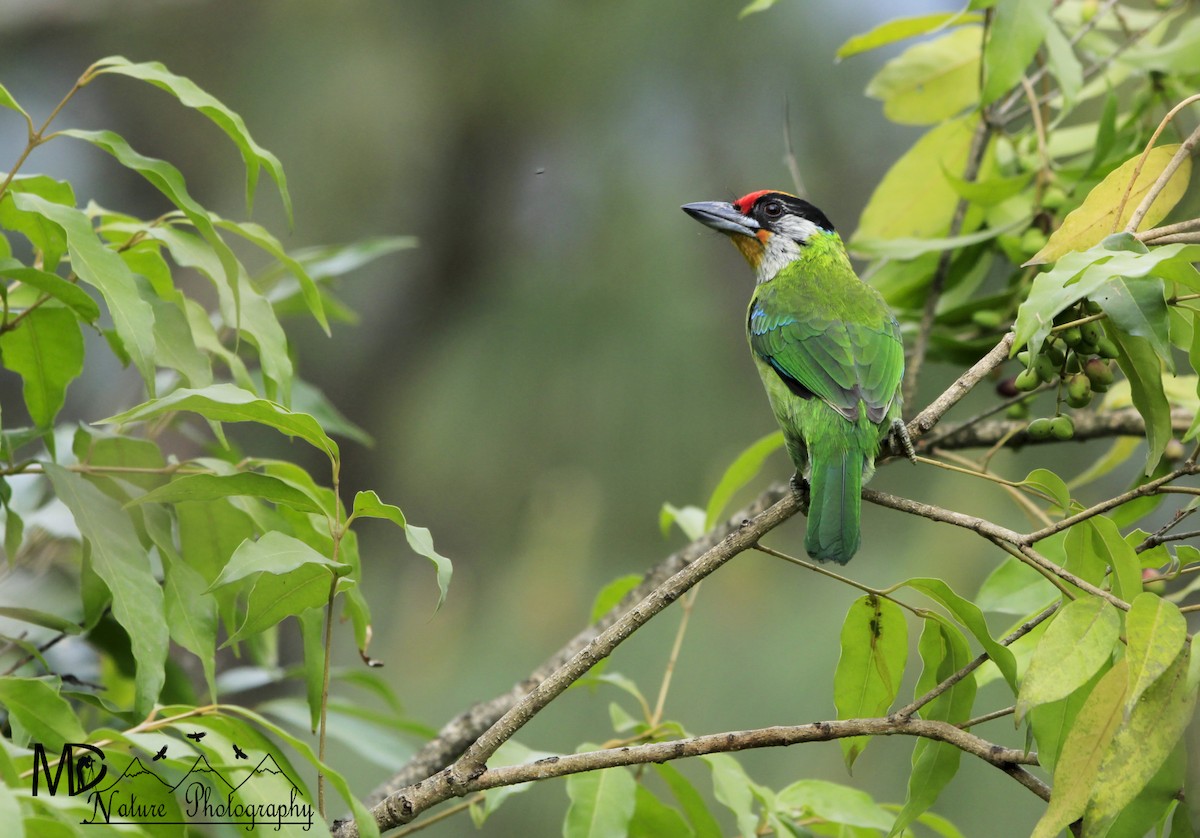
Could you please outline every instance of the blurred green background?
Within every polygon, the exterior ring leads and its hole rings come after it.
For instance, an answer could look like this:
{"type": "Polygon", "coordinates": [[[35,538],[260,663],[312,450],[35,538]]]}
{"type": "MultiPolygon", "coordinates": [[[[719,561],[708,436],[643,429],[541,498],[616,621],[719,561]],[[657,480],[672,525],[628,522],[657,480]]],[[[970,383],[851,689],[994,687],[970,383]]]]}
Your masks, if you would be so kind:
{"type": "MultiPolygon", "coordinates": [[[[398,234],[417,235],[420,247],[387,257],[343,283],[341,292],[363,319],[327,338],[309,322],[293,324],[299,370],[377,440],[374,448],[346,445],[346,492],[372,487],[425,527],[456,567],[449,598],[438,614],[433,573],[384,524],[364,529],[363,550],[376,622],[373,655],[413,716],[436,727],[473,702],[507,690],[585,624],[595,591],[614,576],[641,572],[683,542],[657,530],[662,502],[701,504],[738,451],[775,427],[744,344],[743,319],[752,279],[734,249],[677,210],[686,201],[730,198],[759,187],[792,188],[783,157],[784,103],[810,198],[848,235],[875,182],[921,132],[888,123],[861,90],[893,49],[834,64],[834,51],[846,38],[890,17],[956,8],[951,1],[781,0],[772,11],[738,20],[741,2],[489,0],[330,3],[313,0],[5,0],[0,5],[0,79],[35,116],[44,116],[89,63],[108,54],[165,62],[241,113],[258,141],[284,161],[297,212],[290,235],[277,198],[264,185],[254,216],[295,247],[398,234]]],[[[703,585],[667,703],[667,716],[700,733],[830,718],[839,627],[854,590],[765,556],[746,553],[703,585]]],[[[169,98],[129,80],[110,77],[75,99],[59,124],[113,128],[140,151],[176,162],[199,201],[225,215],[242,217],[241,160],[216,129],[169,98]]],[[[915,575],[938,575],[969,595],[1002,555],[971,535],[868,506],[863,548],[847,572],[881,586],[915,575]]],[[[976,760],[968,759],[936,808],[971,836],[1026,833],[1043,807],[1026,790],[976,760]]],[[[37,152],[27,169],[71,178],[80,196],[149,217],[165,209],[157,193],[94,149],[55,142],[37,152]]],[[[521,742],[548,751],[611,738],[607,703],[629,700],[610,688],[570,691],[521,733],[521,742]]],[[[1000,492],[974,481],[901,464],[882,469],[874,486],[1023,526],[1000,492]]],[[[741,755],[754,779],[777,788],[802,776],[847,781],[839,748],[833,743],[741,755]]],[[[566,799],[561,780],[505,804],[482,835],[556,835],[566,799]]],[[[633,677],[653,698],[680,615],[672,608],[619,650],[610,667],[633,677]]],[[[884,801],[903,801],[912,740],[874,742],[849,780],[884,801]]],[[[94,421],[137,399],[136,378],[98,366],[73,386],[68,407],[75,418],[94,421]]],[[[341,749],[334,758],[366,795],[388,770],[341,749]]],[[[15,157],[25,139],[19,119],[0,119],[0,161],[15,157]]],[[[772,535],[770,544],[802,555],[803,523],[797,519],[772,535]]],[[[1073,470],[1097,448],[1076,446],[1043,465],[1073,470]]],[[[933,396],[957,371],[932,365],[921,391],[933,396]]],[[[462,815],[423,834],[448,837],[474,831],[462,815]]],[[[348,628],[339,634],[337,653],[346,666],[358,661],[348,628]]],[[[790,473],[778,454],[753,491],[790,473]]],[[[982,732],[1019,745],[1005,719],[982,732]]],[[[1008,702],[994,685],[980,699],[981,711],[1008,702]]],[[[1000,466],[1019,478],[1028,467],[1000,458],[1000,466]]],[[[917,677],[914,624],[908,684],[917,677]]],[[[684,769],[704,786],[706,772],[698,763],[684,769]]]]}

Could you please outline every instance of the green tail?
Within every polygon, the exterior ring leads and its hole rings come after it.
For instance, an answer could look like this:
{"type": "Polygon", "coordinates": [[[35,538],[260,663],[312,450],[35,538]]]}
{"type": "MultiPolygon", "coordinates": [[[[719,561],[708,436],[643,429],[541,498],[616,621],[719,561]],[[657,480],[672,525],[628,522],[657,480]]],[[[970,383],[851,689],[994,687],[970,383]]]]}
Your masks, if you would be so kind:
{"type": "Polygon", "coordinates": [[[810,488],[810,502],[805,543],[806,550],[809,556],[819,561],[833,561],[843,565],[850,560],[860,546],[860,519],[862,480],[864,460],[862,451],[822,451],[809,448],[812,460],[809,478],[810,488]]]}

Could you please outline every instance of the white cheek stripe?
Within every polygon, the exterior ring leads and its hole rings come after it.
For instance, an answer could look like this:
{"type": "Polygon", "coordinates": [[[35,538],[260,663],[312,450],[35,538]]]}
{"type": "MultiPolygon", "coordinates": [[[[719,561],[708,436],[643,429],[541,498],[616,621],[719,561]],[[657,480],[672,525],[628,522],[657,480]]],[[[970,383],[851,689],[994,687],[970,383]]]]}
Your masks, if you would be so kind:
{"type": "Polygon", "coordinates": [[[793,216],[788,216],[780,221],[777,231],[769,237],[756,272],[756,282],[761,284],[771,280],[787,265],[799,258],[801,246],[822,229],[809,220],[793,216]]]}

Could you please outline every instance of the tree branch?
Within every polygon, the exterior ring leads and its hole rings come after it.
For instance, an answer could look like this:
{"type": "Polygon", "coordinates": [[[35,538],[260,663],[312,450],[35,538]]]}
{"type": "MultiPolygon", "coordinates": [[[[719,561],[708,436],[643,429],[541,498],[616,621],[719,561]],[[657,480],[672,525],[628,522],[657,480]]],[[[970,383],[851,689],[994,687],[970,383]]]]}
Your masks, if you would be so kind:
{"type": "MultiPolygon", "coordinates": [[[[375,812],[381,829],[388,829],[410,821],[423,811],[444,800],[490,789],[608,768],[659,763],[687,757],[813,742],[821,742],[862,735],[890,736],[895,735],[916,736],[948,743],[1004,771],[1044,800],[1049,800],[1050,789],[1021,766],[1039,764],[1036,755],[1025,750],[1009,748],[987,741],[948,722],[919,719],[900,719],[892,717],[817,722],[793,726],[777,726],[751,730],[727,732],[667,741],[544,758],[533,763],[484,770],[458,784],[444,783],[445,771],[425,783],[417,783],[388,798],[375,812]]],[[[353,821],[334,826],[337,838],[357,838],[358,833],[353,821]]]]}

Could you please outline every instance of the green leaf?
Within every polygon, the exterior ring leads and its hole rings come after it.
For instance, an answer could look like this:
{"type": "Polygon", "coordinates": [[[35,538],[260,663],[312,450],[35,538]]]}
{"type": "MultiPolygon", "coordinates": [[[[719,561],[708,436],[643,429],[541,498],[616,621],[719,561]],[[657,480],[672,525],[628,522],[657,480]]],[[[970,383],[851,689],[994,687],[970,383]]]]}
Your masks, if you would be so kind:
{"type": "MultiPolygon", "coordinates": [[[[538,751],[531,749],[517,741],[510,739],[503,744],[488,762],[490,767],[504,767],[531,763],[542,759],[557,756],[550,752],[538,751]]],[[[511,796],[528,790],[534,786],[534,782],[527,782],[486,790],[482,806],[475,806],[470,809],[473,822],[477,828],[511,796]]]]}
{"type": "Polygon", "coordinates": [[[721,838],[723,833],[719,824],[710,812],[704,799],[686,777],[676,768],[670,762],[653,765],[655,770],[671,790],[675,798],[680,804],[697,838],[721,838]]]}
{"type": "Polygon", "coordinates": [[[1135,598],[1126,619],[1127,653],[1129,679],[1125,711],[1127,721],[1144,692],[1162,676],[1177,659],[1188,639],[1186,619],[1175,605],[1150,592],[1145,592],[1135,598]]]}
{"type": "Polygon", "coordinates": [[[883,258],[903,260],[914,259],[925,254],[930,253],[967,248],[986,241],[990,241],[1010,231],[1027,227],[1030,219],[1025,217],[1003,226],[986,228],[970,234],[951,237],[929,238],[899,238],[880,240],[868,238],[856,235],[851,248],[852,255],[873,258],[883,258]]]}
{"type": "Polygon", "coordinates": [[[1133,453],[1142,442],[1138,437],[1120,437],[1112,443],[1107,452],[1092,462],[1086,470],[1072,479],[1068,485],[1072,489],[1076,489],[1086,485],[1104,476],[1125,462],[1133,453]]]}
{"type": "Polygon", "coordinates": [[[109,130],[92,131],[79,129],[65,129],[57,133],[87,142],[108,153],[124,166],[139,173],[174,204],[200,232],[216,253],[231,285],[235,284],[241,267],[234,253],[218,234],[208,211],[191,197],[187,190],[183,176],[176,167],[165,161],[143,155],[131,148],[124,138],[109,130]]]}
{"type": "Polygon", "coordinates": [[[440,608],[445,600],[452,575],[452,564],[450,560],[440,554],[435,550],[430,532],[427,528],[406,524],[405,533],[409,546],[417,553],[429,559],[434,564],[439,592],[439,598],[436,608],[440,608]]]}
{"type": "Polygon", "coordinates": [[[1083,87],[1084,80],[1082,64],[1074,51],[1072,44],[1052,16],[1047,15],[1042,22],[1048,66],[1053,76],[1057,79],[1061,100],[1058,104],[1060,112],[1065,113],[1073,107],[1083,87]]]}
{"type": "Polygon", "coordinates": [[[214,383],[210,357],[201,350],[196,341],[186,314],[186,305],[178,291],[173,294],[178,299],[168,300],[159,298],[143,283],[139,283],[144,289],[143,297],[149,302],[154,312],[154,332],[157,349],[156,361],[161,366],[176,370],[181,374],[188,385],[194,388],[204,388],[214,383]]]}
{"type": "MultiPolygon", "coordinates": [[[[1134,175],[1141,156],[1131,158],[1109,174],[1089,192],[1082,204],[1066,216],[1059,228],[1052,233],[1046,245],[1025,264],[1030,265],[1056,261],[1069,252],[1086,250],[1101,242],[1109,234],[1123,229],[1142,199],[1169,163],[1180,145],[1174,144],[1155,147],[1151,150],[1135,180],[1134,175]],[[1119,218],[1117,212],[1128,189],[1128,197],[1119,218]]],[[[1137,231],[1148,229],[1164,218],[1185,193],[1190,178],[1191,160],[1186,158],[1153,203],[1137,231]]]]}
{"type": "MultiPolygon", "coordinates": [[[[5,823],[11,838],[26,838],[26,825],[18,797],[15,791],[16,783],[0,783],[0,822],[5,823]]],[[[40,831],[34,833],[47,838],[54,838],[52,833],[54,826],[44,832],[40,831]]],[[[35,829],[39,829],[42,824],[34,824],[30,818],[30,826],[35,829]]],[[[61,832],[69,834],[69,828],[62,824],[61,832]]]]}
{"type": "Polygon", "coordinates": [[[1126,662],[1122,658],[1100,680],[1088,696],[1068,734],[1055,767],[1052,786],[1054,790],[1049,805],[1033,831],[1031,838],[1054,838],[1071,823],[1083,815],[1102,762],[1121,720],[1127,676],[1126,662]]]}
{"type": "Polygon", "coordinates": [[[1016,662],[1011,650],[997,642],[990,634],[984,617],[978,606],[955,593],[944,581],[934,578],[913,578],[902,584],[921,592],[938,602],[950,612],[952,616],[972,634],[999,669],[1014,692],[1017,688],[1016,662]]]}
{"type": "Polygon", "coordinates": [[[32,129],[32,123],[28,114],[18,103],[8,90],[2,85],[0,85],[0,106],[13,110],[21,114],[25,119],[27,125],[32,129]]]}
{"type": "Polygon", "coordinates": [[[1130,281],[1122,277],[1115,277],[1090,298],[1102,306],[1111,324],[1123,333],[1146,339],[1165,364],[1170,372],[1174,373],[1174,360],[1168,332],[1168,307],[1164,298],[1164,283],[1160,278],[1145,277],[1130,281]]]}
{"type": "MultiPolygon", "coordinates": [[[[888,835],[897,834],[933,805],[942,791],[957,772],[961,754],[957,748],[949,744],[920,739],[914,748],[906,801],[888,835]]],[[[956,628],[937,619],[927,619],[918,646],[923,666],[916,690],[919,697],[969,663],[972,657],[966,640],[956,628]]],[[[975,676],[969,675],[917,712],[924,718],[959,723],[969,719],[976,692],[975,676]]]]}
{"type": "Polygon", "coordinates": [[[839,60],[905,39],[934,32],[951,26],[978,22],[983,19],[977,14],[969,14],[960,11],[938,13],[893,19],[885,22],[862,34],[850,37],[838,50],[835,57],[839,60]]]}
{"type": "Polygon", "coordinates": [[[79,634],[82,629],[76,621],[59,615],[35,609],[15,606],[0,606],[0,617],[15,620],[50,629],[57,632],[69,635],[79,634]]]}
{"type": "Polygon", "coordinates": [[[995,4],[984,51],[984,80],[982,94],[982,105],[989,105],[1018,84],[1042,43],[1047,29],[1053,25],[1049,20],[1050,0],[1009,0],[995,4]]]}
{"type": "Polygon", "coordinates": [[[33,741],[42,743],[50,753],[58,752],[66,742],[87,742],[85,732],[67,700],[62,697],[56,686],[42,679],[11,677],[0,677],[0,704],[6,708],[13,726],[23,731],[22,744],[33,741]]]}
{"type": "Polygon", "coordinates": [[[701,537],[706,530],[705,521],[706,517],[705,511],[695,506],[690,505],[680,508],[668,503],[664,503],[660,511],[659,520],[660,529],[664,537],[670,534],[671,524],[676,524],[688,539],[693,541],[701,537]]]}
{"type": "Polygon", "coordinates": [[[832,782],[809,779],[795,782],[780,791],[776,799],[777,806],[791,811],[795,820],[807,821],[813,817],[831,824],[877,830],[889,830],[896,819],[880,806],[865,792],[832,782]]]}
{"type": "Polygon", "coordinates": [[[1110,667],[1104,666],[1086,683],[1078,688],[1064,699],[1039,705],[1031,709],[1029,714],[1030,728],[1036,742],[1040,766],[1053,775],[1064,744],[1074,726],[1079,713],[1090,696],[1092,691],[1110,667]]]}
{"type": "Polygon", "coordinates": [[[625,768],[611,768],[570,775],[567,779],[567,792],[571,802],[563,827],[564,838],[625,838],[635,810],[637,783],[625,768]]]}
{"type": "Polygon", "coordinates": [[[154,393],[154,370],[155,344],[153,332],[154,321],[152,308],[139,296],[133,276],[123,259],[101,242],[86,215],[73,207],[57,204],[31,193],[14,193],[12,199],[19,209],[39,214],[64,231],[73,270],[81,279],[99,290],[104,298],[118,335],[134,364],[140,372],[149,392],[154,393]]]}
{"type": "Polygon", "coordinates": [[[982,611],[1021,615],[1029,614],[1046,606],[1059,594],[1057,588],[1035,569],[1022,561],[1010,556],[995,568],[984,581],[975,599],[975,603],[982,611]]]}
{"type": "Polygon", "coordinates": [[[718,753],[701,756],[702,760],[709,765],[712,775],[714,797],[734,814],[738,830],[745,836],[757,835],[759,819],[755,812],[755,785],[739,762],[729,754],[718,753]]]}
{"type": "Polygon", "coordinates": [[[374,490],[358,491],[354,499],[351,518],[364,517],[378,518],[388,520],[403,529],[406,525],[406,520],[400,508],[394,505],[383,503],[374,490]]]}
{"type": "Polygon", "coordinates": [[[212,590],[261,573],[284,575],[307,565],[322,566],[340,574],[348,567],[321,554],[305,543],[293,537],[277,531],[265,532],[257,541],[247,539],[239,545],[218,577],[208,588],[212,590]]]}
{"type": "Polygon", "coordinates": [[[53,273],[35,268],[24,266],[18,263],[0,268],[0,276],[16,280],[22,284],[38,290],[61,302],[76,313],[81,320],[92,324],[98,319],[100,312],[98,304],[80,287],[53,273]]]}
{"type": "Polygon", "coordinates": [[[287,254],[278,239],[260,225],[252,222],[236,222],[219,218],[216,223],[221,227],[237,234],[258,246],[287,268],[298,283],[304,300],[309,310],[327,335],[330,331],[320,292],[315,282],[299,261],[287,254]]]}
{"type": "Polygon", "coordinates": [[[868,84],[865,95],[883,102],[885,116],[893,122],[904,124],[926,125],[940,122],[975,104],[979,96],[978,81],[982,39],[982,27],[972,26],[956,29],[939,37],[910,46],[905,52],[887,62],[868,84]]]}
{"type": "Polygon", "coordinates": [[[1043,468],[1039,468],[1030,472],[1021,484],[1035,489],[1050,497],[1062,510],[1068,510],[1070,503],[1070,495],[1066,483],[1055,473],[1043,468]]]}
{"type": "Polygon", "coordinates": [[[119,74],[142,80],[170,93],[178,99],[184,106],[195,109],[207,117],[231,138],[240,151],[246,167],[246,198],[248,207],[252,210],[259,171],[264,168],[277,186],[290,224],[292,223],[292,206],[282,166],[274,155],[254,142],[249,133],[242,117],[188,79],[171,72],[160,62],[132,63],[119,55],[103,59],[92,66],[92,72],[96,75],[107,73],[119,74]]]}
{"type": "Polygon", "coordinates": [[[299,509],[324,514],[322,507],[305,493],[279,479],[263,474],[243,472],[229,475],[199,474],[185,475],[131,500],[130,505],[150,503],[179,503],[195,501],[207,501],[225,497],[248,496],[278,504],[284,504],[299,509]]]}
{"type": "Polygon", "coordinates": [[[1183,737],[1195,709],[1197,694],[1195,685],[1188,685],[1189,647],[1185,646],[1167,670],[1143,693],[1126,722],[1118,728],[1099,766],[1084,815],[1085,834],[1100,834],[1099,829],[1114,821],[1152,779],[1183,737]]]}
{"type": "Polygon", "coordinates": [[[1173,434],[1169,404],[1163,388],[1161,361],[1148,341],[1121,332],[1110,327],[1105,330],[1118,348],[1117,362],[1129,382],[1133,404],[1146,422],[1147,458],[1144,473],[1149,474],[1157,467],[1164,451],[1173,434]]]}
{"type": "MultiPolygon", "coordinates": [[[[902,610],[893,602],[869,594],[854,600],[843,624],[840,637],[841,651],[834,677],[834,698],[839,720],[884,715],[898,694],[908,652],[907,627],[902,610]]],[[[847,767],[851,767],[869,741],[867,735],[839,739],[847,767]]]]}
{"type": "Polygon", "coordinates": [[[973,117],[947,121],[933,128],[923,136],[892,166],[876,188],[861,215],[852,242],[910,238],[926,239],[946,236],[958,203],[958,196],[952,185],[939,175],[930,175],[943,169],[955,172],[963,172],[977,119],[973,117]]]}
{"type": "Polygon", "coordinates": [[[289,733],[260,714],[238,705],[233,705],[227,708],[230,714],[245,717],[283,741],[326,777],[327,781],[333,786],[352,811],[361,838],[379,838],[378,826],[367,807],[352,794],[349,784],[343,775],[330,766],[320,761],[307,742],[289,733]]]}
{"type": "Polygon", "coordinates": [[[741,19],[753,14],[765,11],[773,7],[778,0],[751,0],[739,13],[738,18],[741,19]]]}
{"type": "Polygon", "coordinates": [[[1091,678],[1111,657],[1120,632],[1121,622],[1117,609],[1105,600],[1095,597],[1085,597],[1069,602],[1053,619],[1035,650],[1021,684],[1016,707],[1016,717],[1019,723],[1031,707],[1064,698],[1091,678]]]}
{"type": "MultiPolygon", "coordinates": [[[[0,203],[0,226],[20,233],[28,239],[35,251],[41,255],[41,268],[50,272],[55,271],[67,249],[67,241],[63,228],[49,220],[39,212],[18,208],[12,196],[18,193],[31,193],[52,202],[74,208],[76,201],[71,184],[42,175],[23,176],[19,175],[12,180],[0,203]]],[[[5,256],[11,256],[11,250],[5,239],[5,256]]]]}
{"type": "Polygon", "coordinates": [[[70,382],[82,373],[84,358],[84,344],[76,315],[68,309],[42,306],[28,311],[14,329],[0,334],[0,350],[5,366],[22,377],[24,398],[31,418],[38,428],[50,428],[65,401],[66,389],[70,382]]]}
{"type": "Polygon", "coordinates": [[[136,712],[146,714],[156,703],[165,680],[165,663],[170,641],[165,620],[162,590],[154,576],[147,553],[141,544],[130,520],[119,504],[81,476],[52,463],[44,463],[43,468],[57,496],[70,510],[83,537],[89,545],[91,564],[112,595],[112,614],[128,635],[136,664],[136,712]]]}
{"type": "Polygon", "coordinates": [[[593,602],[590,620],[594,623],[606,614],[620,602],[627,594],[641,583],[644,575],[635,573],[618,577],[607,584],[598,592],[593,602]]]}
{"type": "Polygon", "coordinates": [[[165,576],[163,585],[166,617],[172,639],[196,656],[201,663],[211,700],[216,701],[215,655],[217,630],[217,612],[215,599],[202,593],[208,585],[203,576],[179,557],[175,556],[164,563],[165,576]]]}
{"type": "Polygon", "coordinates": [[[695,834],[678,810],[662,802],[642,785],[638,784],[636,788],[636,799],[635,810],[629,826],[628,838],[663,838],[663,836],[680,836],[680,838],[690,838],[695,834]]]}
{"type": "MultiPolygon", "coordinates": [[[[275,626],[284,619],[325,605],[331,595],[331,586],[339,568],[345,568],[328,560],[322,563],[310,561],[288,572],[279,573],[269,572],[260,574],[255,580],[246,602],[245,618],[234,633],[222,644],[224,648],[275,626]]],[[[239,557],[235,552],[234,562],[239,557]]]]}
{"type": "Polygon", "coordinates": [[[706,508],[704,530],[712,528],[720,519],[732,497],[758,475],[768,456],[783,446],[783,434],[777,431],[763,437],[750,445],[728,466],[710,497],[706,508]]]}
{"type": "Polygon", "coordinates": [[[298,437],[310,443],[336,461],[339,455],[338,446],[326,434],[314,418],[306,414],[294,412],[277,403],[261,398],[228,382],[197,389],[179,389],[161,398],[151,400],[100,422],[97,424],[125,424],[150,420],[172,411],[189,411],[211,420],[221,422],[255,422],[275,429],[286,435],[298,437]]]}
{"type": "Polygon", "coordinates": [[[1092,548],[1111,570],[1115,595],[1131,604],[1142,591],[1141,563],[1133,547],[1125,541],[1113,520],[1104,516],[1097,516],[1082,523],[1092,530],[1092,548]]]}

